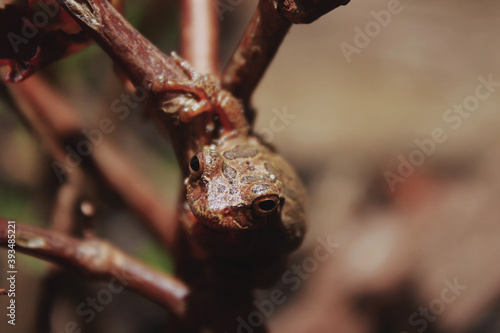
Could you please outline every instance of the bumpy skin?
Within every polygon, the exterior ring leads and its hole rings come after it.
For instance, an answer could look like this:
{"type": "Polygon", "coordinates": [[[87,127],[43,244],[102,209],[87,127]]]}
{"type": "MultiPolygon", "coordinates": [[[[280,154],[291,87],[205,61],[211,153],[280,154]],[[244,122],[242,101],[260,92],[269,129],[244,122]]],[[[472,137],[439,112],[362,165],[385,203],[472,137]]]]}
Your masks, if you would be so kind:
{"type": "Polygon", "coordinates": [[[283,272],[287,255],[300,245],[305,233],[304,188],[293,168],[280,156],[254,136],[242,135],[236,131],[216,141],[212,145],[203,147],[202,151],[196,155],[201,160],[200,171],[192,174],[185,179],[187,203],[181,205],[181,221],[190,246],[191,258],[201,264],[199,272],[188,272],[186,276],[203,276],[214,277],[214,281],[220,280],[222,276],[245,279],[250,287],[267,287],[273,284],[283,272]],[[278,203],[272,213],[262,214],[256,206],[257,202],[270,199],[278,203]]]}
{"type": "Polygon", "coordinates": [[[279,155],[274,152],[254,136],[241,136],[236,132],[217,141],[213,145],[204,147],[202,154],[197,155],[202,159],[202,174],[186,178],[187,199],[191,210],[197,220],[210,229],[225,232],[243,232],[247,229],[262,228],[273,224],[282,228],[288,239],[285,248],[290,249],[299,245],[303,237],[305,221],[303,202],[304,198],[304,189],[298,177],[292,167],[279,155]],[[258,200],[263,200],[267,198],[278,200],[278,205],[274,212],[264,215],[259,213],[254,204],[258,200]]]}

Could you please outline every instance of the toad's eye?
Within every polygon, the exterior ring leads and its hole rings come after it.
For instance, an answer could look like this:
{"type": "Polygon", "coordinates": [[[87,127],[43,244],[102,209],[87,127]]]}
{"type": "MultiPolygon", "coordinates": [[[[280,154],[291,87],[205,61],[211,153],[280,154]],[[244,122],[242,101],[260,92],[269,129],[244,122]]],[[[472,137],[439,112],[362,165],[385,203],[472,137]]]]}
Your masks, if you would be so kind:
{"type": "Polygon", "coordinates": [[[262,197],[255,200],[254,199],[253,206],[253,210],[257,215],[262,216],[266,216],[271,214],[276,211],[280,201],[278,197],[276,196],[269,196],[265,197],[262,197]]]}
{"type": "Polygon", "coordinates": [[[200,153],[198,154],[193,156],[190,161],[189,166],[190,171],[191,175],[192,178],[195,179],[199,178],[203,172],[204,167],[203,160],[203,155],[204,154],[200,153]]]}

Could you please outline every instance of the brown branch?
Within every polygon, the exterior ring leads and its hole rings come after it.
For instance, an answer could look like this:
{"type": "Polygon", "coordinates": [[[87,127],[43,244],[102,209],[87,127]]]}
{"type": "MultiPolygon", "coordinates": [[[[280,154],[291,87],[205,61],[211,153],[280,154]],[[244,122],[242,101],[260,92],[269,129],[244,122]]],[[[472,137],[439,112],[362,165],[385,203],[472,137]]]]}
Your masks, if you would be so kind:
{"type": "MultiPolygon", "coordinates": [[[[75,224],[75,211],[82,194],[82,183],[84,179],[82,177],[77,184],[71,180],[67,183],[62,184],[58,189],[53,208],[52,208],[50,220],[50,229],[67,234],[71,233],[75,224]]],[[[74,175],[73,173],[70,177],[74,175]]]]}
{"type": "MultiPolygon", "coordinates": [[[[251,95],[260,81],[270,63],[274,57],[284,38],[291,26],[291,23],[278,14],[269,0],[260,0],[258,6],[248,27],[230,61],[224,71],[221,78],[223,87],[231,92],[238,98],[242,100],[245,106],[248,106],[251,95]]],[[[254,116],[253,112],[247,107],[246,109],[248,121],[253,122],[254,116]]]]}
{"type": "Polygon", "coordinates": [[[78,1],[74,0],[58,0],[59,4],[65,9],[117,64],[121,66],[135,85],[141,86],[153,93],[162,89],[163,83],[166,79],[179,80],[187,79],[186,75],[173,59],[163,53],[128,23],[107,1],[97,0],[78,1]]]}
{"type": "Polygon", "coordinates": [[[343,6],[348,4],[351,0],[273,0],[274,6],[279,13],[289,21],[295,24],[311,23],[339,6],[343,6]]]}
{"type": "Polygon", "coordinates": [[[40,138],[55,160],[60,163],[64,163],[66,155],[63,147],[61,147],[59,138],[67,135],[78,130],[81,120],[75,112],[66,112],[73,107],[58,93],[54,89],[50,89],[42,80],[35,75],[24,81],[16,84],[6,84],[7,88],[15,103],[14,110],[19,113],[22,119],[40,138]]]}
{"type": "Polygon", "coordinates": [[[193,146],[198,150],[198,145],[203,145],[209,138],[199,138],[194,135],[210,137],[211,133],[204,131],[207,121],[212,121],[212,117],[204,116],[188,124],[180,122],[176,112],[163,112],[162,107],[174,99],[172,105],[179,106],[185,102],[186,95],[182,88],[177,88],[168,82],[185,82],[191,79],[192,73],[188,73],[179,65],[179,61],[162,53],[136,30],[111,6],[106,1],[98,0],[89,0],[82,2],[75,0],[58,0],[61,6],[72,15],[85,31],[91,35],[95,40],[113,60],[125,70],[133,84],[137,87],[145,88],[150,95],[148,101],[150,106],[147,110],[162,130],[166,132],[170,138],[182,170],[186,172],[186,166],[192,154],[193,146]],[[179,101],[174,98],[184,95],[179,101]]]}
{"type": "MultiPolygon", "coordinates": [[[[15,249],[26,254],[59,264],[65,267],[74,269],[96,279],[115,279],[124,285],[153,301],[168,308],[177,315],[183,316],[186,311],[186,300],[190,290],[184,283],[172,276],[148,267],[106,242],[95,238],[83,240],[75,239],[55,232],[16,223],[15,227],[16,235],[15,249]]],[[[6,247],[8,243],[8,221],[0,217],[0,246],[6,247]]]]}
{"type": "Polygon", "coordinates": [[[98,169],[100,174],[111,188],[117,192],[126,205],[140,216],[154,234],[166,247],[170,248],[174,240],[177,223],[172,205],[165,201],[144,176],[133,166],[128,158],[120,152],[118,148],[111,142],[105,142],[93,153],[93,165],[98,169]]]}
{"type": "MultiPolygon", "coordinates": [[[[127,206],[141,218],[166,247],[172,243],[176,223],[173,223],[173,212],[151,185],[119,150],[115,145],[104,139],[101,144],[93,146],[93,153],[83,162],[76,167],[69,166],[67,160],[68,153],[65,149],[68,145],[72,146],[86,139],[82,132],[85,127],[73,107],[63,96],[36,75],[24,81],[8,87],[20,105],[19,111],[22,116],[40,137],[43,143],[48,146],[51,153],[59,164],[66,167],[66,174],[70,177],[75,177],[78,173],[79,182],[83,182],[82,168],[89,174],[104,180],[115,193],[124,201],[127,206]]],[[[69,207],[61,207],[53,213],[54,218],[65,219],[56,214],[67,213],[72,209],[69,207]]]]}
{"type": "MultiPolygon", "coordinates": [[[[338,6],[347,4],[350,0],[315,0],[311,1],[299,0],[282,0],[278,1],[260,0],[255,13],[241,41],[222,75],[222,86],[243,101],[244,105],[248,106],[252,94],[280,46],[292,23],[310,23],[338,6]]],[[[252,121],[254,116],[247,107],[247,118],[252,121]]]]}
{"type": "MultiPolygon", "coordinates": [[[[60,142],[59,137],[78,129],[78,125],[81,121],[76,113],[66,112],[71,109],[71,105],[50,90],[46,91],[42,81],[36,75],[15,85],[6,84],[11,97],[12,107],[28,127],[32,129],[41,140],[44,146],[58,163],[64,164],[66,154],[60,142]]],[[[51,212],[50,223],[52,229],[61,232],[69,233],[74,225],[74,210],[81,195],[83,182],[85,177],[82,170],[78,168],[66,176],[66,181],[58,190],[54,205],[51,212]]]]}
{"type": "Polygon", "coordinates": [[[181,52],[182,56],[201,72],[211,74],[218,74],[218,22],[216,15],[214,4],[212,0],[183,0],[181,3],[182,14],[181,19],[182,23],[181,27],[181,52]]]}

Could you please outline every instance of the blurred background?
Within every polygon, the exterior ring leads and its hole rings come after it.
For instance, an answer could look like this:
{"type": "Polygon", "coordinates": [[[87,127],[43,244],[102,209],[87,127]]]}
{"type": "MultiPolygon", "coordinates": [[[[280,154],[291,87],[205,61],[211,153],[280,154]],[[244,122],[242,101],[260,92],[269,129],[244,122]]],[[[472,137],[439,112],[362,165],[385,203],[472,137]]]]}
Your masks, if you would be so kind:
{"type": "MultiPolygon", "coordinates": [[[[500,2],[492,0],[466,1],[357,0],[330,13],[310,25],[293,26],[255,94],[252,102],[258,112],[255,128],[295,165],[308,187],[309,231],[305,242],[289,263],[300,267],[318,245],[318,237],[331,237],[339,247],[304,279],[297,290],[292,290],[283,282],[275,287],[287,291],[287,303],[278,306],[270,319],[272,331],[329,332],[500,332],[500,241],[500,176],[500,139],[497,128],[500,123],[500,39],[500,2]],[[377,24],[376,16],[399,4],[384,26],[377,24]],[[445,290],[455,291],[455,299],[448,303],[445,290]],[[284,125],[272,130],[272,123],[284,125]],[[479,90],[484,98],[474,98],[479,90]]],[[[108,57],[94,44],[79,53],[47,67],[42,74],[74,103],[91,128],[104,117],[112,118],[118,129],[104,138],[115,141],[169,203],[175,203],[180,183],[180,173],[168,141],[138,107],[123,121],[110,111],[110,104],[124,92],[108,57]]],[[[43,282],[51,266],[36,259],[18,255],[18,324],[13,331],[2,317],[0,332],[34,332],[37,316],[45,316],[53,332],[65,332],[64,323],[73,317],[83,332],[160,332],[168,325],[163,309],[127,291],[116,295],[88,325],[72,310],[105,286],[65,272],[52,286],[43,282]],[[46,311],[38,311],[40,304],[46,311]]],[[[5,100],[0,100],[0,216],[45,227],[58,185],[47,150],[16,115],[5,100]]],[[[99,235],[153,266],[171,271],[172,262],[137,219],[112,197],[106,197],[98,206],[95,219],[99,235]]],[[[179,3],[171,1],[127,1],[125,13],[129,21],[166,53],[179,48],[179,3]]],[[[257,2],[244,0],[221,15],[221,63],[225,65],[249,21],[257,2]]],[[[5,268],[6,250],[0,250],[0,265],[5,268]]],[[[269,293],[262,291],[258,296],[264,300],[269,293]]],[[[0,297],[0,309],[7,303],[0,297]]],[[[3,268],[0,281],[6,281],[3,268]]]]}

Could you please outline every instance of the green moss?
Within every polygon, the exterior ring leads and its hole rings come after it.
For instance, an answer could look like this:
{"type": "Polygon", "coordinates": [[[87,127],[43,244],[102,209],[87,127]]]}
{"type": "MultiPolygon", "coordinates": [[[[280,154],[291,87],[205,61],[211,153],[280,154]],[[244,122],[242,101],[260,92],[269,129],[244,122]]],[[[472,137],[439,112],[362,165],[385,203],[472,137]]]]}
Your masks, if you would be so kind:
{"type": "Polygon", "coordinates": [[[128,22],[134,26],[135,27],[137,27],[141,22],[145,16],[145,14],[147,9],[147,5],[137,2],[128,2],[126,6],[125,12],[125,16],[128,22]]]}
{"type": "Polygon", "coordinates": [[[162,271],[173,272],[174,270],[174,264],[172,256],[163,249],[159,244],[148,242],[139,250],[137,254],[138,260],[142,261],[143,263],[162,271]]]}
{"type": "Polygon", "coordinates": [[[0,216],[9,219],[21,222],[35,225],[39,225],[40,222],[35,211],[35,207],[31,203],[33,199],[31,194],[21,187],[7,184],[0,184],[0,216]]]}

